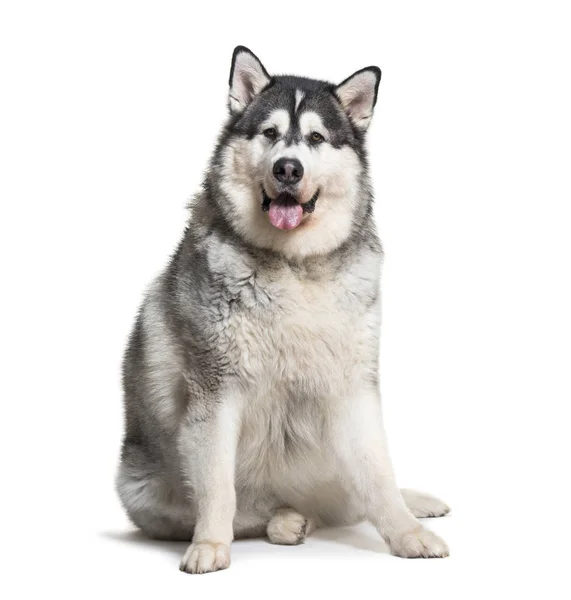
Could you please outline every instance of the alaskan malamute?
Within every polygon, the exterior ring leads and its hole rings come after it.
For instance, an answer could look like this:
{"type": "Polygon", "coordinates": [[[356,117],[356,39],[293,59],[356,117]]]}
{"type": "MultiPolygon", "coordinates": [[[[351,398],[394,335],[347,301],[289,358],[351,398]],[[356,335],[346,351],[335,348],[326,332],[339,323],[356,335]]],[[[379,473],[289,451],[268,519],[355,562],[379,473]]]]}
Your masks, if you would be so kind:
{"type": "Polygon", "coordinates": [[[271,76],[251,50],[240,46],[233,53],[229,86],[229,114],[200,191],[193,202],[190,223],[168,267],[148,291],[132,332],[124,360],[125,433],[117,490],[131,521],[153,539],[192,540],[179,568],[193,574],[228,568],[232,539],[265,535],[273,544],[300,544],[315,527],[371,521],[395,555],[406,557],[447,557],[447,545],[415,518],[447,514],[448,506],[431,496],[397,488],[383,431],[379,385],[380,271],[382,251],[372,217],[373,197],[368,175],[365,141],[382,72],[376,67],[362,68],[339,84],[293,76],[271,76]]]}

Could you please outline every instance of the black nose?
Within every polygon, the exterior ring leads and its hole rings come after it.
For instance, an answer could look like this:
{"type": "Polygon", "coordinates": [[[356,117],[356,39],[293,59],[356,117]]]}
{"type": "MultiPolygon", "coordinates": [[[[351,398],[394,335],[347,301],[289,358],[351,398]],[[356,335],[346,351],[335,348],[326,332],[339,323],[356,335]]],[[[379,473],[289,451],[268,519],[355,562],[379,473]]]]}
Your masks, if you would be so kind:
{"type": "Polygon", "coordinates": [[[302,179],[304,171],[302,164],[299,160],[291,158],[281,158],[274,163],[273,168],[273,176],[280,182],[286,184],[296,184],[302,179]]]}

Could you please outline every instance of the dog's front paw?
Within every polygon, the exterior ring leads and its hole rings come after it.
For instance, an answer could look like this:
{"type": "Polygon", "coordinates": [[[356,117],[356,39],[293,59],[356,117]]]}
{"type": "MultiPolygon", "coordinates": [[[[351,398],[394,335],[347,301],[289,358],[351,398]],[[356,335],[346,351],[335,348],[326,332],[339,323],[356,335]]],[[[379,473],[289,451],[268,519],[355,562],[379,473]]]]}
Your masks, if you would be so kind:
{"type": "Polygon", "coordinates": [[[406,558],[440,558],[449,556],[449,550],[447,545],[441,538],[431,531],[419,525],[417,528],[402,535],[395,540],[391,540],[390,545],[391,550],[394,555],[406,558]]]}
{"type": "Polygon", "coordinates": [[[228,568],[230,564],[230,550],[228,546],[224,544],[204,542],[193,543],[189,546],[182,559],[179,567],[181,571],[193,574],[199,574],[211,572],[228,568]]]}

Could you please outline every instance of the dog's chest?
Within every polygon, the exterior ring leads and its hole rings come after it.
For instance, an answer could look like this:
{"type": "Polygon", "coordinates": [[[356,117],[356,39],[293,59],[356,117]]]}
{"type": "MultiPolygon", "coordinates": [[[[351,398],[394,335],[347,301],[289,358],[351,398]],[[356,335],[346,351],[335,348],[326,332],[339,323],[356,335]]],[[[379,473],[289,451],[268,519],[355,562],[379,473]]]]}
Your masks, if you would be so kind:
{"type": "Polygon", "coordinates": [[[248,264],[233,258],[230,265],[225,265],[226,297],[220,325],[220,334],[230,366],[242,387],[260,396],[328,396],[334,393],[343,393],[349,383],[376,363],[379,327],[378,290],[378,257],[367,255],[354,263],[351,268],[333,273],[326,270],[307,276],[285,267],[271,270],[253,269],[248,264]]]}
{"type": "Polygon", "coordinates": [[[340,376],[339,368],[344,370],[354,362],[353,353],[356,331],[349,326],[350,313],[341,306],[336,295],[339,291],[336,286],[330,285],[319,290],[318,284],[312,284],[287,281],[265,289],[271,299],[266,307],[255,311],[255,315],[249,311],[237,314],[228,322],[236,341],[235,365],[240,376],[258,385],[310,392],[313,389],[323,388],[326,380],[332,381],[340,376]]]}

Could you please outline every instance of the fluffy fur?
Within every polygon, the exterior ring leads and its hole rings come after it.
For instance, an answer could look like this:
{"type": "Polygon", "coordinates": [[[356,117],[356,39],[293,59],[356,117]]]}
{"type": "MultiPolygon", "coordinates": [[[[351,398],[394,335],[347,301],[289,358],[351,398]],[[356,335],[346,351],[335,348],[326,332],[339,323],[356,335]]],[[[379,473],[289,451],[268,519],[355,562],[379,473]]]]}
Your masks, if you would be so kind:
{"type": "Polygon", "coordinates": [[[228,567],[232,538],[267,535],[271,543],[298,544],[317,526],[371,521],[395,554],[405,557],[447,556],[447,545],[414,518],[444,515],[449,509],[436,498],[397,488],[383,434],[378,375],[380,313],[379,280],[382,252],[371,214],[372,195],[367,174],[365,135],[376,100],[380,71],[375,67],[364,68],[338,86],[325,82],[289,76],[271,77],[251,51],[238,46],[232,60],[229,100],[230,115],[215,151],[202,190],[193,203],[191,221],[170,264],[149,290],[134,326],[124,360],[125,435],[116,489],[131,520],[153,539],[193,540],[182,560],[181,570],[198,574],[228,567]],[[279,229],[270,222],[265,207],[285,193],[303,208],[303,221],[292,230],[279,229]],[[282,157],[299,160],[304,172],[300,182],[287,186],[277,180],[272,166],[282,157]]]}

